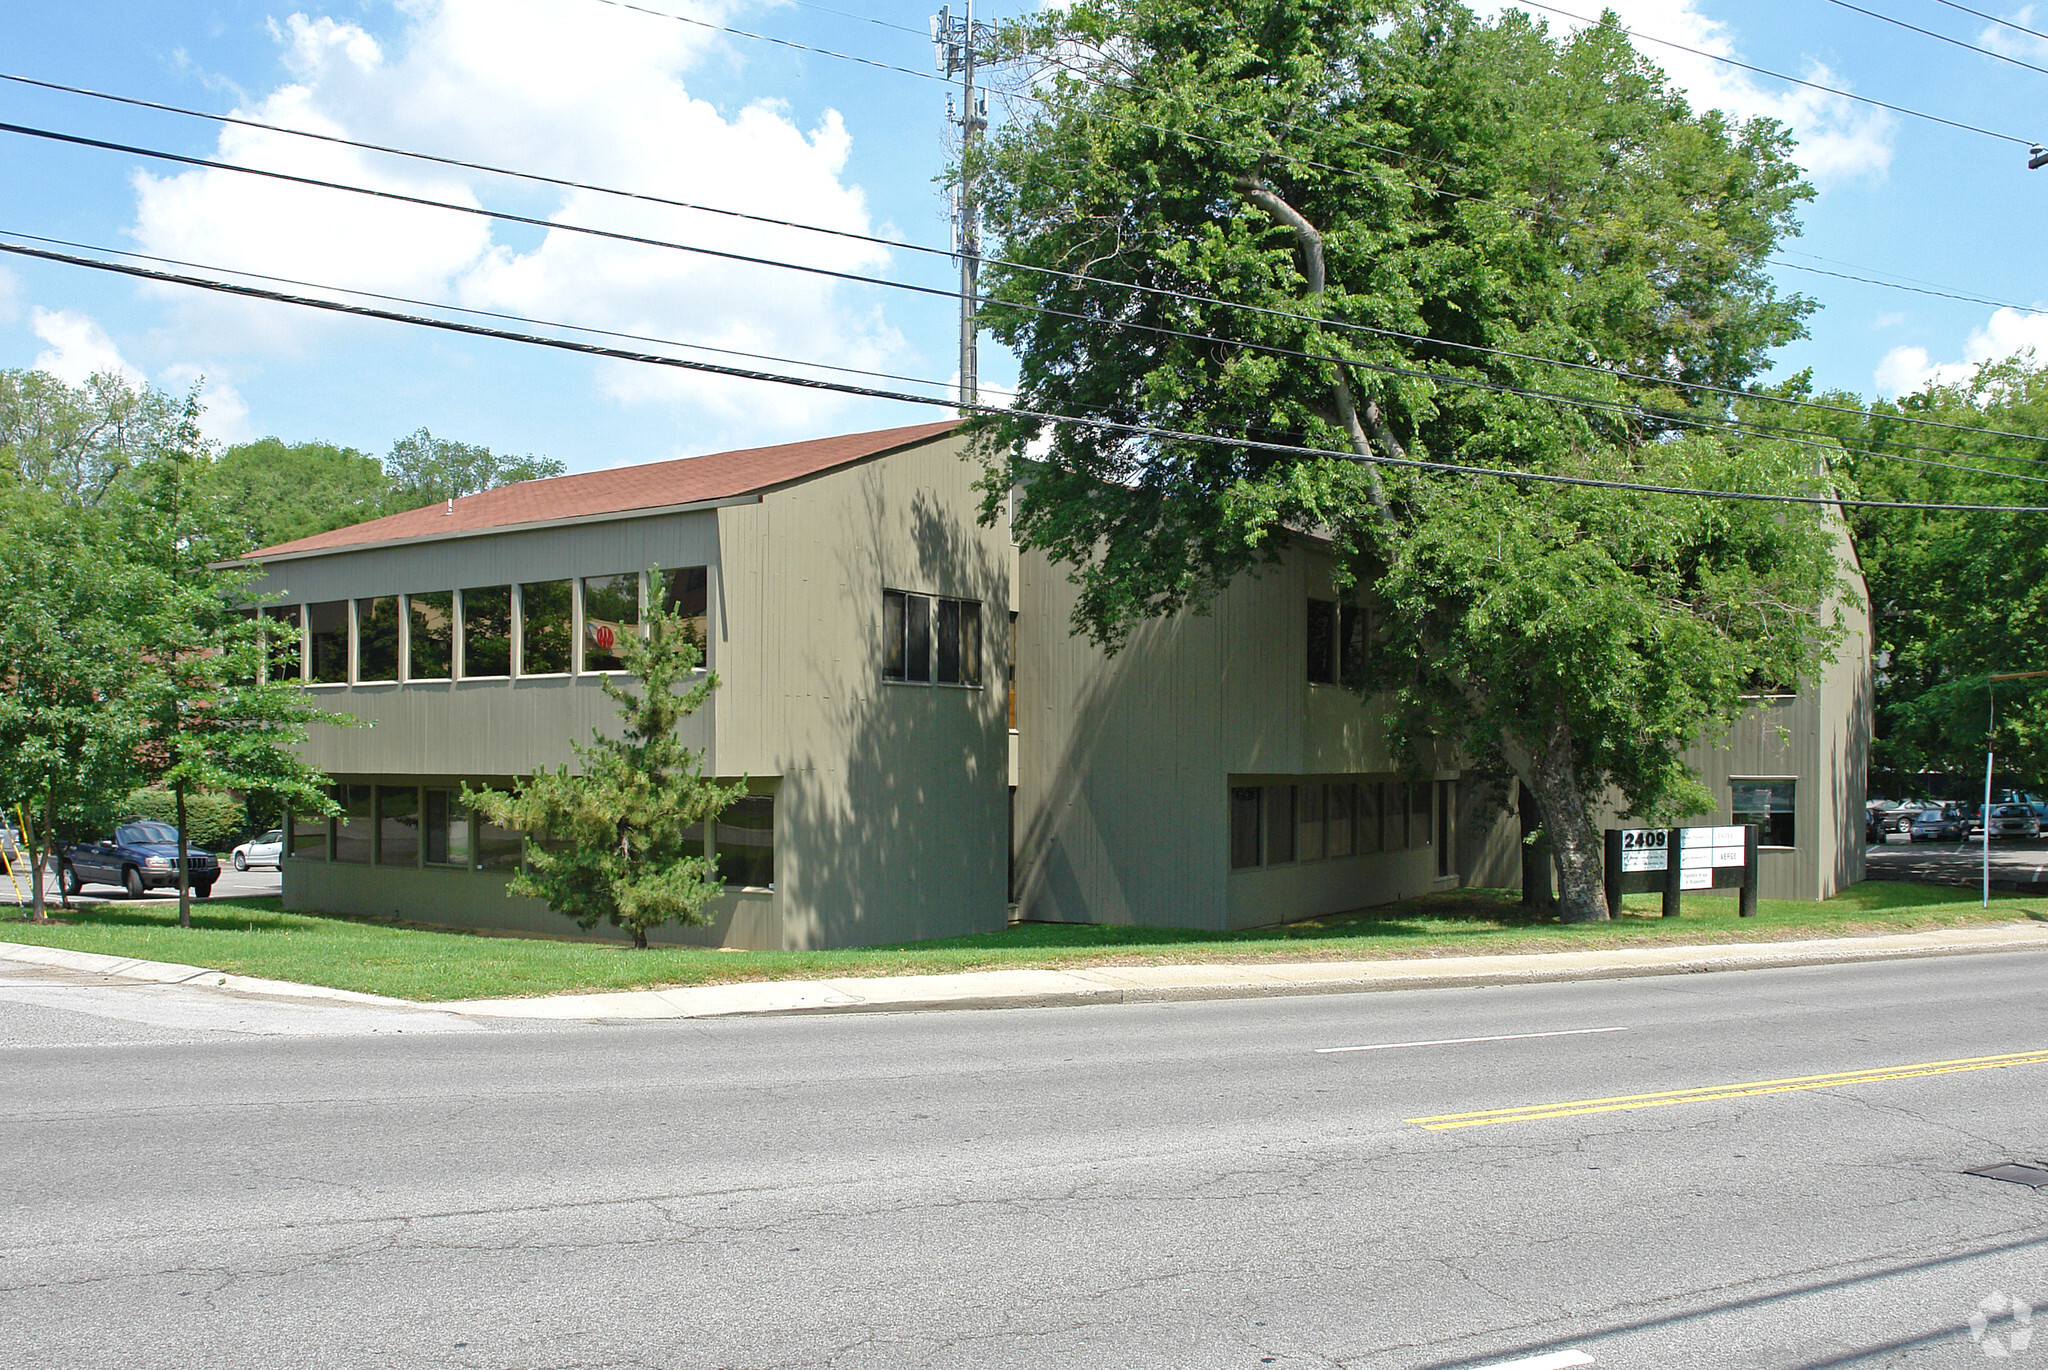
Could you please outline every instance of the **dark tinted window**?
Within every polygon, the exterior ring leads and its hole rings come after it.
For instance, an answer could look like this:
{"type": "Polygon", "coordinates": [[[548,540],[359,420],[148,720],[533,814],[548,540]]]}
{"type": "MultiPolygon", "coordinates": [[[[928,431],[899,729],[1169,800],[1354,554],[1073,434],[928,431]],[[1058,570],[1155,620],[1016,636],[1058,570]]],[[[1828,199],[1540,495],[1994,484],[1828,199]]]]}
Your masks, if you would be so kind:
{"type": "Polygon", "coordinates": [[[765,795],[744,795],[720,815],[716,822],[714,847],[720,876],[729,885],[767,888],[774,884],[773,797],[765,795]]]}
{"type": "Polygon", "coordinates": [[[165,845],[176,846],[176,830],[174,825],[150,822],[124,825],[118,828],[115,837],[116,843],[120,845],[165,845]]]}
{"type": "Polygon", "coordinates": [[[462,592],[461,613],[463,642],[462,673],[464,677],[503,677],[511,675],[511,586],[469,588],[462,592]]]}
{"type": "Polygon", "coordinates": [[[1340,657],[1340,679],[1344,684],[1357,684],[1363,680],[1366,672],[1368,636],[1368,616],[1363,606],[1346,604],[1341,607],[1339,617],[1340,657]]]}
{"type": "Polygon", "coordinates": [[[1266,855],[1268,865],[1288,864],[1295,860],[1296,817],[1295,810],[1295,787],[1291,785],[1265,786],[1267,850],[1266,855]]]}
{"type": "Polygon", "coordinates": [[[885,591],[883,598],[882,638],[883,648],[883,662],[882,675],[885,680],[906,680],[906,594],[896,591],[885,591]]]}
{"type": "Polygon", "coordinates": [[[965,684],[979,686],[982,682],[982,634],[981,605],[977,602],[962,602],[960,606],[960,635],[961,681],[965,684]]]}
{"type": "Polygon", "coordinates": [[[445,680],[451,678],[454,636],[453,593],[448,591],[409,595],[407,601],[409,619],[408,678],[414,680],[445,680]]]}
{"type": "Polygon", "coordinates": [[[1336,606],[1333,602],[1310,599],[1307,603],[1307,680],[1318,683],[1335,683],[1336,627],[1336,606]]]}
{"type": "Polygon", "coordinates": [[[521,584],[522,631],[520,673],[526,675],[567,673],[571,668],[572,631],[569,580],[521,584]]]}
{"type": "Polygon", "coordinates": [[[399,653],[399,631],[398,600],[396,595],[357,600],[357,660],[356,681],[361,682],[397,681],[398,677],[399,653]]]}
{"type": "Polygon", "coordinates": [[[905,600],[906,625],[905,678],[910,681],[927,682],[931,680],[931,600],[928,596],[906,595],[905,600]]]}
{"type": "Polygon", "coordinates": [[[306,608],[310,654],[311,680],[316,683],[348,683],[348,601],[309,604],[306,608]]]}
{"type": "Polygon", "coordinates": [[[298,681],[303,675],[303,637],[301,625],[301,606],[295,604],[269,607],[263,610],[268,679],[298,681]]]}
{"type": "Polygon", "coordinates": [[[1230,793],[1231,849],[1231,865],[1233,869],[1255,868],[1261,864],[1262,791],[1258,786],[1233,787],[1230,793]]]}
{"type": "Polygon", "coordinates": [[[470,814],[460,806],[458,793],[452,790],[431,788],[424,791],[421,832],[424,860],[427,864],[463,867],[468,866],[470,855],[469,846],[470,814]]]}
{"type": "Polygon", "coordinates": [[[687,621],[691,638],[702,650],[708,646],[708,572],[705,566],[679,568],[668,572],[664,578],[663,603],[665,611],[687,621]]]}
{"type": "Polygon", "coordinates": [[[359,783],[335,786],[335,797],[344,812],[335,820],[334,861],[368,864],[371,860],[373,813],[373,788],[359,783]]]}
{"type": "Polygon", "coordinates": [[[639,620],[638,575],[629,573],[597,577],[585,577],[583,581],[584,632],[583,641],[583,669],[587,671],[614,671],[624,669],[624,664],[618,653],[618,646],[626,636],[637,633],[639,620]]]}
{"type": "Polygon", "coordinates": [[[936,602],[935,611],[937,658],[936,680],[940,683],[957,684],[961,682],[960,623],[960,605],[959,601],[942,599],[936,602]]]}
{"type": "Polygon", "coordinates": [[[414,866],[419,862],[420,846],[419,790],[410,786],[401,787],[379,786],[377,793],[377,813],[379,836],[378,859],[380,864],[396,866],[414,866]]]}

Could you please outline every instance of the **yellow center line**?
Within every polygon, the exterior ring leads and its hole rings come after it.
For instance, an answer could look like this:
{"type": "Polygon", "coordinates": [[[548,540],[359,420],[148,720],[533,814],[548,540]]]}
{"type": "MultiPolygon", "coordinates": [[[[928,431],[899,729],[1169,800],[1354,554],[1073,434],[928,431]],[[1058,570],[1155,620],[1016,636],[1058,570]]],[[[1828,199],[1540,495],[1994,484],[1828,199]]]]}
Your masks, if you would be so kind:
{"type": "Polygon", "coordinates": [[[2030,1051],[1743,1083],[1729,1084],[1413,1118],[1403,1120],[1430,1130],[1444,1130],[1557,1117],[1654,1108],[1783,1092],[1791,1092],[2033,1064],[2048,1064],[2048,1048],[2030,1051]]]}

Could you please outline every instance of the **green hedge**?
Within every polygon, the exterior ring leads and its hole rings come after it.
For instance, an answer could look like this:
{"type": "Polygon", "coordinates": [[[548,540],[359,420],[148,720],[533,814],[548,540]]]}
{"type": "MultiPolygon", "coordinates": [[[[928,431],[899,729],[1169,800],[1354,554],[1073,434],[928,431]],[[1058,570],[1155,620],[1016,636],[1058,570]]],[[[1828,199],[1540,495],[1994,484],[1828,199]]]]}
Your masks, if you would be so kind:
{"type": "MultiPolygon", "coordinates": [[[[248,815],[244,802],[226,793],[188,794],[186,801],[188,840],[199,849],[224,853],[240,842],[247,829],[248,815]]],[[[127,812],[148,819],[174,824],[176,820],[176,798],[169,790],[150,788],[136,791],[129,795],[127,812]]]]}

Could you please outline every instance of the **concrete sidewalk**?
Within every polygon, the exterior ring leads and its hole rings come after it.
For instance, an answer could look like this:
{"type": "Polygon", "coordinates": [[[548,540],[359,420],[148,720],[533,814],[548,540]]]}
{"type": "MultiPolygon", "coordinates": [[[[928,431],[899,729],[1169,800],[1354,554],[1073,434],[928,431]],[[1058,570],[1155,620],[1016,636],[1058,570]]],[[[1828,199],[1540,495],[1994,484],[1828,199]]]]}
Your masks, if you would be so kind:
{"type": "Polygon", "coordinates": [[[934,975],[767,982],[525,998],[424,1003],[235,975],[200,968],[1,942],[0,959],[197,988],[237,997],[310,999],[377,1010],[407,1009],[476,1018],[579,1021],[692,1018],[740,1015],[1044,1007],[1262,997],[1615,978],[2048,949],[2048,923],[2022,922],[1929,932],[1771,942],[1365,961],[1315,961],[1003,970],[934,975]]]}

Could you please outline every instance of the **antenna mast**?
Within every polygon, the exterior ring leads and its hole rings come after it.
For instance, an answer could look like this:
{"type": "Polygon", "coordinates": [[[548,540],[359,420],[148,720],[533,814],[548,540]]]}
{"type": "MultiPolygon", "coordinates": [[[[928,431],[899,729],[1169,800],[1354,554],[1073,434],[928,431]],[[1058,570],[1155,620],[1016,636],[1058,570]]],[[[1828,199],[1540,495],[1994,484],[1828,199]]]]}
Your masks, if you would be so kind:
{"type": "Polygon", "coordinates": [[[959,402],[964,409],[978,403],[978,355],[976,313],[980,256],[978,204],[973,183],[973,152],[987,126],[986,99],[975,86],[977,48],[994,37],[993,26],[973,19],[973,0],[962,0],[963,13],[955,17],[948,4],[932,18],[930,28],[938,71],[962,78],[958,110],[948,94],[948,120],[961,130],[960,180],[953,194],[953,239],[960,266],[959,402]]]}

